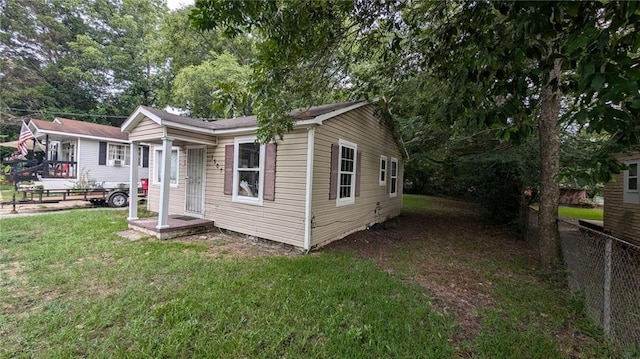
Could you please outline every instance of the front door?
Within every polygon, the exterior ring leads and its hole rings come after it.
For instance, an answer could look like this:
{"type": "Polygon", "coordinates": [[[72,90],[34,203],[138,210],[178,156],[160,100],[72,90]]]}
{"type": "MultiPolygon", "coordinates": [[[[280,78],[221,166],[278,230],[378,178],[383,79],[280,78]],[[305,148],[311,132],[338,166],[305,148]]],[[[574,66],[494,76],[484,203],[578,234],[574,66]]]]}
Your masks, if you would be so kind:
{"type": "Polygon", "coordinates": [[[186,190],[186,204],[185,211],[191,214],[202,215],[204,208],[203,204],[204,200],[205,160],[205,149],[202,147],[187,148],[186,190]]]}

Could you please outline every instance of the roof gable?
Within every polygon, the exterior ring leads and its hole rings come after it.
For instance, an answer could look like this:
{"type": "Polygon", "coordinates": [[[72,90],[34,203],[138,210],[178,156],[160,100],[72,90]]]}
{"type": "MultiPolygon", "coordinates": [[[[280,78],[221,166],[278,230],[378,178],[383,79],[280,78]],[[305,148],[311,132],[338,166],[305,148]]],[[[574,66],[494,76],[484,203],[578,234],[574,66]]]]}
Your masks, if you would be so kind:
{"type": "MultiPolygon", "coordinates": [[[[140,105],[121,127],[122,131],[129,132],[145,117],[150,119],[159,125],[165,125],[214,134],[230,132],[238,130],[243,130],[247,131],[257,129],[258,123],[256,115],[210,121],[186,117],[173,114],[160,110],[140,105]]],[[[296,125],[301,126],[315,124],[320,124],[325,120],[367,104],[362,100],[360,102],[343,102],[323,105],[294,110],[290,112],[290,116],[296,121],[296,125]]]]}

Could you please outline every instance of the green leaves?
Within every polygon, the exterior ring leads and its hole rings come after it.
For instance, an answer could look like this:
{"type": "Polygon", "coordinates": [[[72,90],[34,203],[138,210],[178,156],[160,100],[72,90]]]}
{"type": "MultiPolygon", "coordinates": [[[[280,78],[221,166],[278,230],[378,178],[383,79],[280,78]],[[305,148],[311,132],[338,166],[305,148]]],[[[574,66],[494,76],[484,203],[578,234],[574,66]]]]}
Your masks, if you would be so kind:
{"type": "Polygon", "coordinates": [[[228,118],[241,115],[252,115],[252,104],[254,97],[249,84],[253,74],[251,68],[246,65],[240,65],[235,57],[227,52],[220,55],[213,55],[213,60],[206,60],[200,64],[188,66],[180,70],[173,83],[173,95],[170,103],[175,106],[189,110],[190,116],[204,118],[228,118]]]}

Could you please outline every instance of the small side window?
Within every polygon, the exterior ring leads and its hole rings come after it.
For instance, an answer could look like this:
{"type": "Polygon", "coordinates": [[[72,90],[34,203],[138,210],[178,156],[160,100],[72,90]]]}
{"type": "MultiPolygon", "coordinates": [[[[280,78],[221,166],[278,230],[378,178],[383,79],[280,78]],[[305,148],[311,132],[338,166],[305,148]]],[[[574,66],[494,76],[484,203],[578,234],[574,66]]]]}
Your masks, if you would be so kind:
{"type": "Polygon", "coordinates": [[[625,162],[629,169],[624,171],[623,184],[623,202],[625,203],[640,204],[640,161],[634,161],[632,162],[625,162]]]}
{"type": "Polygon", "coordinates": [[[386,185],[387,171],[387,157],[381,154],[380,159],[379,182],[380,187],[381,186],[385,186],[386,185]]]}
{"type": "MultiPolygon", "coordinates": [[[[174,187],[178,185],[178,166],[179,150],[176,148],[171,149],[170,175],[170,185],[174,187]]],[[[162,158],[163,160],[162,152],[162,148],[158,147],[159,148],[154,148],[154,160],[155,158],[154,167],[154,184],[160,184],[162,180],[161,178],[162,164],[162,158]]]]}
{"type": "Polygon", "coordinates": [[[390,192],[389,190],[390,197],[394,197],[397,195],[398,177],[398,163],[397,159],[392,157],[390,160],[390,192]]]}

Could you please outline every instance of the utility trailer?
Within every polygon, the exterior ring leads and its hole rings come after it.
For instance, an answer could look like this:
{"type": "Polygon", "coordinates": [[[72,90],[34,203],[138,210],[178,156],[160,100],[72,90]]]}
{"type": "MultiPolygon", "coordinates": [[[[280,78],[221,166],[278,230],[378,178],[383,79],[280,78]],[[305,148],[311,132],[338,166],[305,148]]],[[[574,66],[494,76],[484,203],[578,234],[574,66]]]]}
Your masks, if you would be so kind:
{"type": "MultiPolygon", "coordinates": [[[[64,201],[81,200],[88,201],[97,206],[124,207],[128,205],[129,193],[128,189],[107,189],[101,188],[83,189],[46,190],[30,186],[21,186],[12,199],[3,201],[2,206],[7,205],[57,203],[64,201]]],[[[138,198],[144,199],[146,195],[146,190],[138,193],[138,198]]]]}

